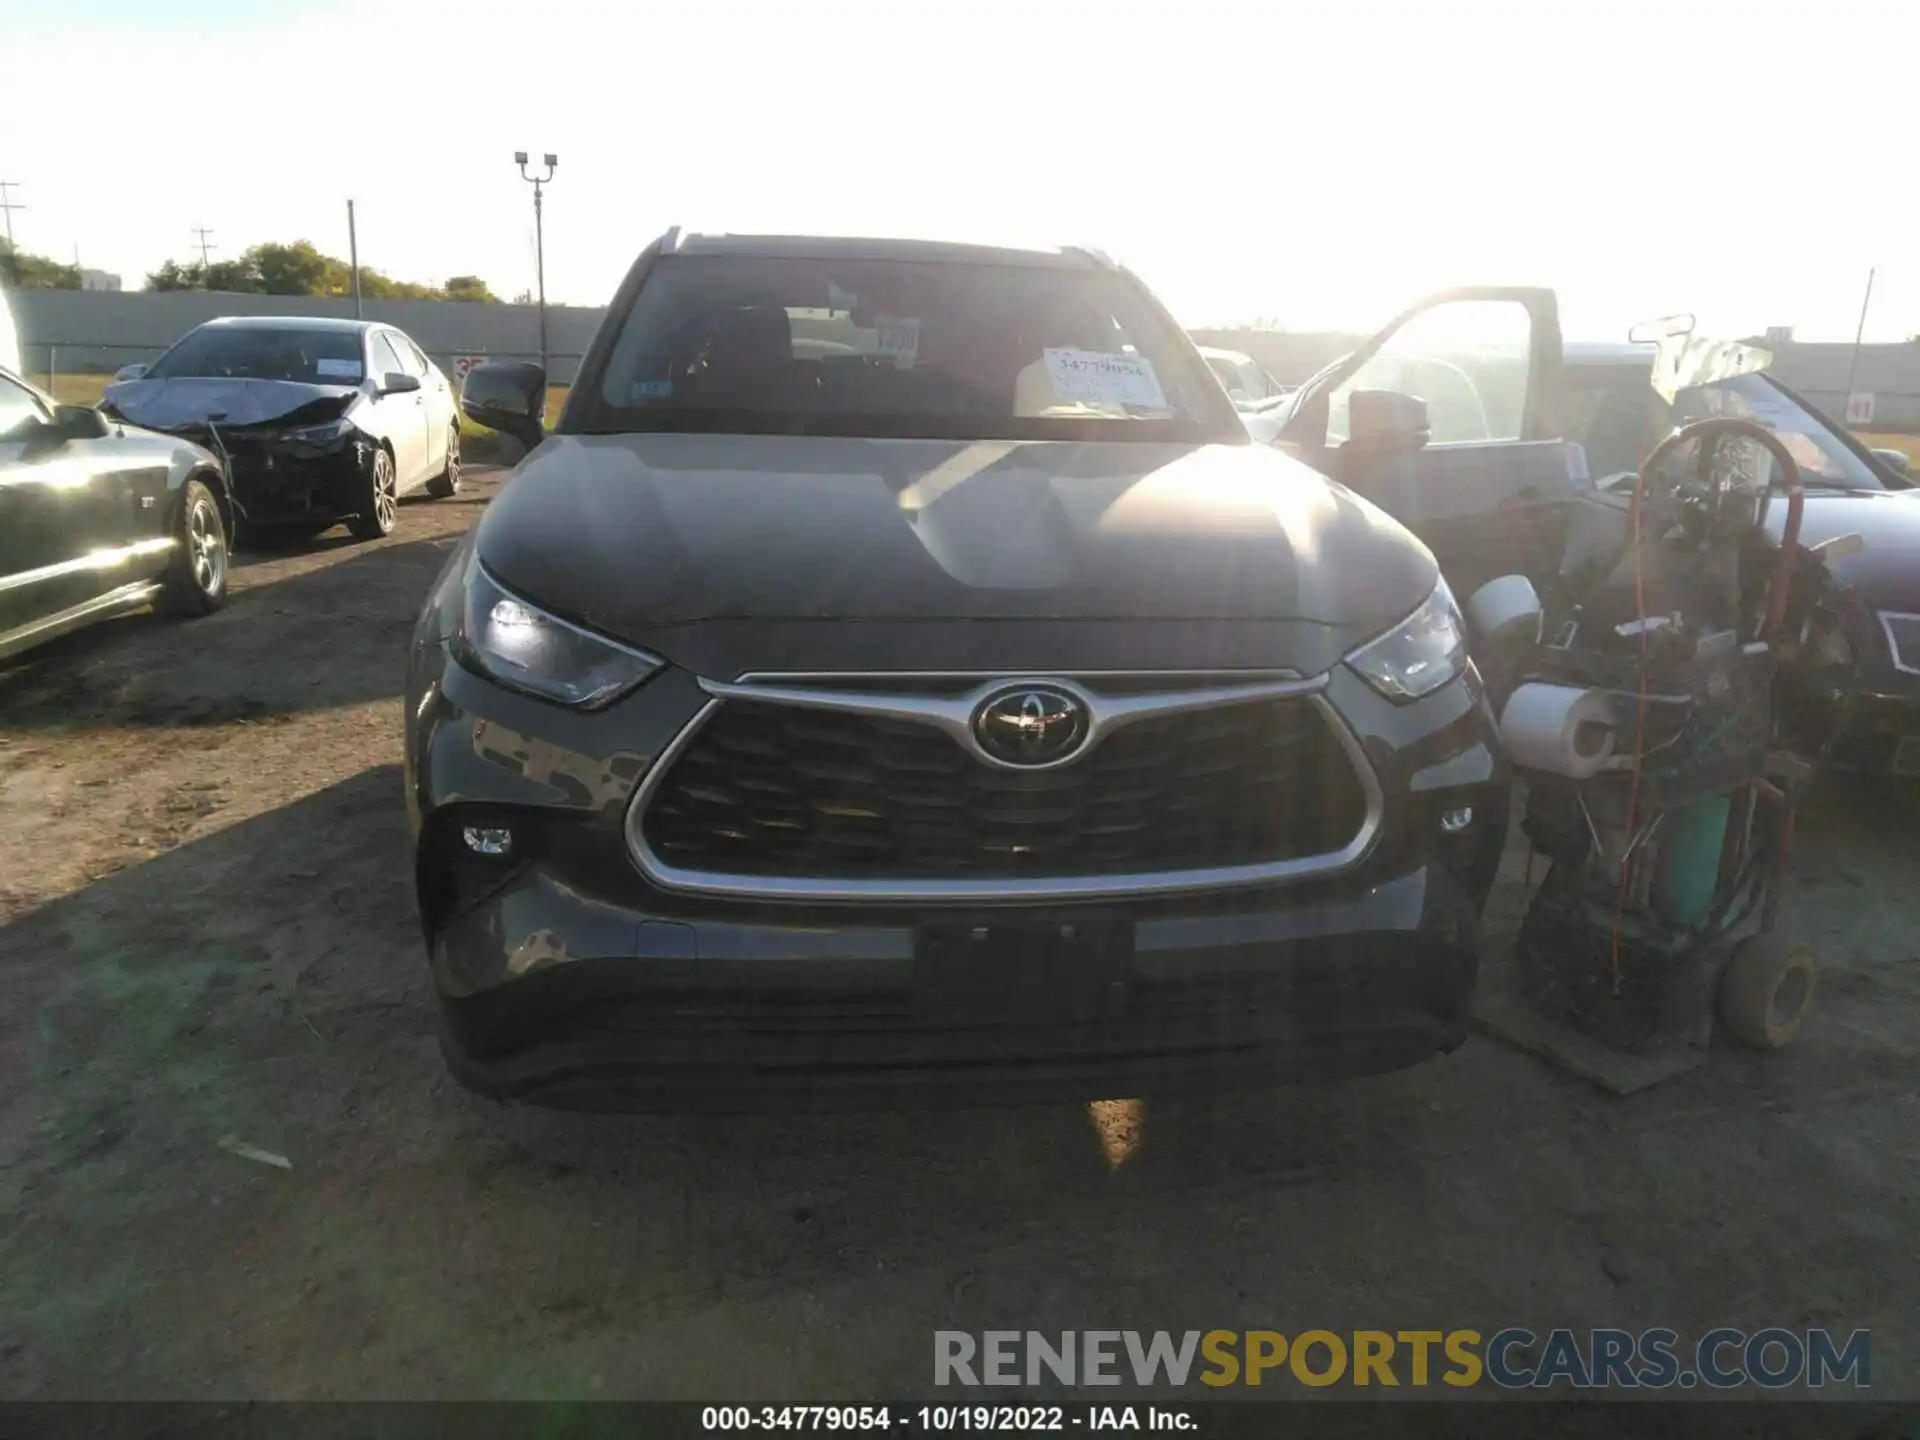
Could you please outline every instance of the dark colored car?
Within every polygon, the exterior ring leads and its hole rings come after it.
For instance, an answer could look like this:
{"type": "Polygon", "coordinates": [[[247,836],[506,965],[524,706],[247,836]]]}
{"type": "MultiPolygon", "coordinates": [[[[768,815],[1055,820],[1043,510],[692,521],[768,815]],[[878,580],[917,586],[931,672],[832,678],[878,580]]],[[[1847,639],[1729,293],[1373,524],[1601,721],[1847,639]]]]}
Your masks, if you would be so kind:
{"type": "MultiPolygon", "coordinates": [[[[1556,582],[1574,509],[1597,506],[1615,511],[1624,537],[1633,476],[1641,460],[1678,423],[1712,414],[1745,415],[1769,426],[1791,450],[1806,487],[1802,541],[1852,593],[1846,655],[1833,655],[1833,672],[1855,695],[1854,719],[1835,744],[1835,765],[1905,775],[1920,774],[1920,501],[1909,478],[1772,376],[1760,371],[1680,390],[1671,405],[1651,386],[1655,346],[1573,342],[1563,346],[1561,375],[1545,382],[1565,424],[1531,431],[1525,385],[1541,385],[1540,366],[1528,382],[1521,355],[1526,326],[1512,300],[1482,292],[1425,309],[1369,346],[1327,368],[1275,410],[1242,418],[1255,438],[1293,450],[1357,489],[1430,542],[1457,595],[1504,573],[1526,573],[1546,595],[1556,582]],[[1533,462],[1515,437],[1562,433],[1582,446],[1585,460],[1576,476],[1533,462]],[[1398,409],[1403,424],[1351,448],[1345,433],[1347,404],[1357,395],[1368,409],[1398,409]],[[1354,456],[1362,473],[1347,473],[1354,456]]],[[[1786,507],[1769,503],[1764,521],[1777,544],[1786,507]]]]}
{"type": "Polygon", "coordinates": [[[1478,914],[1504,841],[1510,788],[1455,605],[1428,549],[1375,506],[1249,438],[1226,395],[1178,326],[1130,273],[1087,251],[672,234],[643,252],[612,303],[553,434],[542,438],[540,368],[496,363],[468,377],[467,414],[534,447],[435,582],[412,641],[404,761],[419,899],[448,1062],[461,1081],[495,1096],[621,1106],[1127,1094],[1188,1083],[1325,1077],[1405,1067],[1464,1041],[1476,972],[1478,914]]]}
{"type": "MultiPolygon", "coordinates": [[[[1903,776],[1920,776],[1920,503],[1910,479],[1780,381],[1762,372],[1679,393],[1671,407],[1650,387],[1650,349],[1626,344],[1577,344],[1566,347],[1567,434],[1582,442],[1600,488],[1622,494],[1621,479],[1675,424],[1714,413],[1756,419],[1771,428],[1792,453],[1806,489],[1801,545],[1826,548],[1827,567],[1853,595],[1845,641],[1851,650],[1854,716],[1834,746],[1834,765],[1903,776]]],[[[1774,505],[1766,518],[1776,542],[1784,520],[1784,506],[1774,505]]]]}
{"type": "Polygon", "coordinates": [[[219,318],[194,328],[148,366],[128,366],[104,393],[102,410],[144,426],[193,439],[228,456],[234,500],[245,534],[315,534],[343,521],[360,539],[378,539],[394,530],[399,496],[418,490],[440,498],[457,493],[460,477],[459,419],[453,390],[441,371],[399,329],[372,322],[321,318],[256,316],[219,318]]]}
{"type": "Polygon", "coordinates": [[[0,368],[0,658],[86,625],[149,604],[179,615],[200,615],[219,607],[227,593],[230,517],[222,468],[216,455],[183,440],[113,423],[93,408],[63,406],[10,371],[0,368]]]}

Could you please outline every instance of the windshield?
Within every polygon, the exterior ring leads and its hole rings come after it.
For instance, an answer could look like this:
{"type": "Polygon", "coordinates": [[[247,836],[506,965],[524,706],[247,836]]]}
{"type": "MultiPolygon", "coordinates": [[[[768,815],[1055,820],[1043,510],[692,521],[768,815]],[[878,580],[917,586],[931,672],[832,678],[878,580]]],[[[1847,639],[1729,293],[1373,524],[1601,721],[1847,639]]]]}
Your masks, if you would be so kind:
{"type": "Polygon", "coordinates": [[[1772,429],[1795,459],[1805,484],[1857,490],[1884,490],[1880,478],[1819,415],[1763,374],[1748,374],[1709,386],[1681,391],[1670,408],[1651,387],[1646,369],[1621,366],[1598,370],[1571,369],[1567,372],[1568,436],[1581,442],[1595,477],[1633,475],[1646,454],[1676,426],[1710,416],[1727,415],[1756,420],[1772,429]]]}
{"type": "Polygon", "coordinates": [[[364,377],[361,338],[357,331],[305,328],[203,326],[184,337],[149,369],[143,378],[157,379],[197,377],[265,379],[315,384],[356,385],[364,377]]]}
{"type": "Polygon", "coordinates": [[[1264,390],[1259,382],[1257,368],[1249,361],[1230,356],[1213,354],[1205,357],[1207,363],[1231,395],[1237,398],[1251,399],[1260,397],[1264,390]]]}
{"type": "MultiPolygon", "coordinates": [[[[1673,412],[1676,425],[1712,416],[1733,416],[1754,420],[1771,429],[1794,459],[1804,484],[1877,491],[1886,488],[1867,462],[1857,457],[1825,421],[1776,384],[1759,374],[1749,374],[1708,386],[1679,392],[1673,412]]],[[[1768,457],[1768,483],[1775,483],[1774,464],[1768,457]]]]}
{"type": "Polygon", "coordinates": [[[623,321],[602,374],[588,385],[591,402],[568,425],[588,432],[698,431],[1020,439],[1232,440],[1241,434],[1227,403],[1197,363],[1184,337],[1138,287],[1118,273],[1043,266],[731,256],[680,256],[657,261],[623,321]]]}

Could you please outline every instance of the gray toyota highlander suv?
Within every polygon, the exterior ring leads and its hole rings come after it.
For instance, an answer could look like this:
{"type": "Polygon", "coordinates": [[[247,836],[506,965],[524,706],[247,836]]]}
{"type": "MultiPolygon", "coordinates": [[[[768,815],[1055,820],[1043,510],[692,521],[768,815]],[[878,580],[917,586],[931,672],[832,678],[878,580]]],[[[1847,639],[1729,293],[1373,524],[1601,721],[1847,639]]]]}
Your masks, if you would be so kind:
{"type": "MultiPolygon", "coordinates": [[[[535,365],[492,363],[467,379],[465,413],[532,448],[433,586],[413,636],[406,704],[406,776],[420,907],[448,1062],[461,1081],[492,1096],[626,1108],[1134,1094],[1196,1082],[1307,1079],[1402,1068],[1463,1042],[1476,970],[1477,916],[1504,838],[1508,787],[1456,604],[1427,545],[1347,487],[1249,438],[1228,398],[1175,322],[1130,273],[1091,251],[671,233],[642,253],[614,300],[550,435],[539,426],[547,376],[535,365]]],[[[1357,394],[1336,438],[1356,467],[1384,435],[1357,394]]]]}

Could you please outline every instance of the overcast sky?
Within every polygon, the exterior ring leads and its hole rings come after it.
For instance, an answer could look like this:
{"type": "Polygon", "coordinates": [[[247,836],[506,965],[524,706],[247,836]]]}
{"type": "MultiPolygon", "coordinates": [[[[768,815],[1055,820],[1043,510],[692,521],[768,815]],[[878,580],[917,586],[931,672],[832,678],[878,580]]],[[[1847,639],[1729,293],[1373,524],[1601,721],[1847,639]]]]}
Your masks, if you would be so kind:
{"type": "Polygon", "coordinates": [[[130,286],[166,258],[190,259],[197,224],[212,227],[217,258],[261,240],[302,238],[346,255],[345,199],[357,200],[362,261],[409,280],[478,272],[502,295],[532,287],[531,196],[509,159],[517,148],[561,157],[547,204],[547,292],[553,301],[602,304],[637,250],[665,227],[945,234],[1097,244],[1135,267],[1189,324],[1273,316],[1295,328],[1370,327],[1417,293],[1455,283],[1546,283],[1560,290],[1569,333],[1610,337],[1640,317],[1685,309],[1722,333],[1791,323],[1801,339],[1851,339],[1869,266],[1879,266],[1867,338],[1896,340],[1920,331],[1913,85],[1920,5],[1533,2],[1529,4],[1058,3],[790,3],[379,3],[276,9],[251,0],[91,0],[80,24],[39,0],[0,0],[0,178],[19,182],[13,226],[21,246],[122,274],[130,286]]]}

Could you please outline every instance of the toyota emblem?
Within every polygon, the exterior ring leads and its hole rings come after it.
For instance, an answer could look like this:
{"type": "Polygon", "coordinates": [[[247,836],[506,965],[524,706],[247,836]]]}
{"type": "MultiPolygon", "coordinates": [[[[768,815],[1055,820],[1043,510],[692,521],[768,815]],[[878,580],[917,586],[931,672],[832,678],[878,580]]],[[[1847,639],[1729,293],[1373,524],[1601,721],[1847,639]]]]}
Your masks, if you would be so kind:
{"type": "Polygon", "coordinates": [[[1036,684],[1007,690],[985,699],[974,715],[973,733],[984,753],[1008,765],[1039,767],[1056,763],[1072,755],[1087,737],[1088,717],[1084,704],[1065,690],[1036,684]]]}

